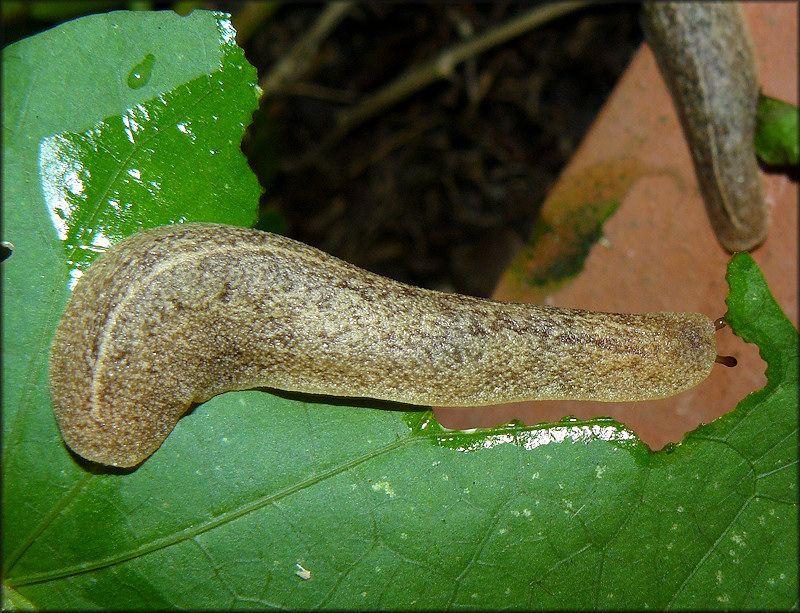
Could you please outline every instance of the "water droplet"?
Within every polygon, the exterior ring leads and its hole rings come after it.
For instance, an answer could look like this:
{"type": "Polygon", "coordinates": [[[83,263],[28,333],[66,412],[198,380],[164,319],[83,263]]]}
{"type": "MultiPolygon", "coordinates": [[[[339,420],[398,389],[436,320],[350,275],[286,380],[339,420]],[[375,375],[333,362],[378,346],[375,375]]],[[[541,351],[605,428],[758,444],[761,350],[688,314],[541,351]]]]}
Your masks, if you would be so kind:
{"type": "Polygon", "coordinates": [[[128,86],[132,89],[137,89],[147,84],[150,79],[155,61],[155,56],[149,52],[140,63],[133,67],[128,76],[127,81],[128,86]]]}

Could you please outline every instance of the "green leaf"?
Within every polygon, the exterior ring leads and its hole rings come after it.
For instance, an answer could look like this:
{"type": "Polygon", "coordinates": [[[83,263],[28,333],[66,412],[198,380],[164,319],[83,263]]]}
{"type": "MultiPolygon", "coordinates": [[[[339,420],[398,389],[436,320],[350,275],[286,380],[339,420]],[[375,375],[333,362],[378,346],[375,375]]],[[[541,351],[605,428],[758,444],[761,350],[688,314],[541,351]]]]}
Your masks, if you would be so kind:
{"type": "Polygon", "coordinates": [[[682,444],[654,454],[625,428],[608,419],[527,426],[514,423],[485,432],[444,431],[428,413],[366,400],[353,407],[342,401],[257,390],[223,394],[201,405],[182,420],[161,448],[136,471],[111,471],[75,459],[61,441],[49,401],[46,366],[49,345],[72,278],[102,245],[91,242],[100,232],[111,242],[139,227],[200,218],[246,224],[253,221],[258,190],[237,150],[243,124],[255,105],[253,73],[227,36],[226,19],[197,11],[185,19],[161,12],[130,17],[121,12],[79,20],[4,50],[4,238],[16,244],[3,274],[3,489],[4,600],[52,609],[392,608],[788,608],[797,606],[797,332],[775,304],[757,267],[746,254],[731,260],[728,323],[743,338],[757,341],[769,366],[767,387],[743,400],[734,412],[690,434],[682,444]],[[171,101],[148,141],[129,147],[125,130],[102,127],[153,99],[171,101]],[[95,141],[77,156],[82,190],[68,173],[40,163],[42,142],[64,133],[75,148],[95,141]],[[199,127],[213,114],[227,121],[208,132],[198,129],[196,142],[219,138],[220,155],[193,157],[191,142],[161,136],[183,121],[199,127]],[[129,89],[127,75],[150,53],[156,58],[149,83],[129,89]],[[124,183],[129,167],[150,181],[174,185],[155,194],[124,183]],[[85,47],[95,50],[70,81],[52,78],[85,47]],[[115,217],[104,205],[116,192],[133,206],[115,217]],[[173,93],[190,83],[208,83],[209,93],[183,97],[173,93]],[[46,186],[55,181],[67,205],[59,216],[46,186]],[[178,57],[183,77],[161,75],[158,69],[178,57]],[[197,73],[187,69],[196,54],[208,61],[197,73]],[[193,158],[188,170],[177,157],[193,158]]]}
{"type": "Polygon", "coordinates": [[[779,166],[798,164],[798,110],[796,106],[780,100],[761,95],[758,104],[755,146],[758,157],[768,164],[779,166]]]}
{"type": "Polygon", "coordinates": [[[18,593],[4,584],[3,586],[2,599],[2,611],[36,610],[32,603],[23,597],[18,593]]]}

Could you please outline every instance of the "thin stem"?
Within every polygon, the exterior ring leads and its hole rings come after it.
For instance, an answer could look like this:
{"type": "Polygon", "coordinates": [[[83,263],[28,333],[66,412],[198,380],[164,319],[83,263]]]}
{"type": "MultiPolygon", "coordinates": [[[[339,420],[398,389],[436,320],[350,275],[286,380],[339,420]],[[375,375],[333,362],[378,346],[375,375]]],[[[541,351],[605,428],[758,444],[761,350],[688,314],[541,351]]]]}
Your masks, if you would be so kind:
{"type": "Polygon", "coordinates": [[[462,62],[486,51],[547,22],[582,8],[592,3],[591,1],[574,1],[572,2],[559,2],[535,8],[519,15],[475,37],[446,49],[433,59],[418,67],[408,70],[394,81],[375,93],[367,97],[357,106],[340,111],[336,118],[336,127],[316,150],[285,166],[292,168],[304,167],[323,151],[331,146],[356,127],[388,108],[438,80],[451,78],[455,67],[462,62]]]}
{"type": "Polygon", "coordinates": [[[354,2],[350,0],[330,2],[321,12],[312,26],[287,54],[277,61],[270,71],[259,83],[263,91],[262,97],[274,94],[285,83],[299,79],[307,69],[322,43],[354,6],[354,2]]]}

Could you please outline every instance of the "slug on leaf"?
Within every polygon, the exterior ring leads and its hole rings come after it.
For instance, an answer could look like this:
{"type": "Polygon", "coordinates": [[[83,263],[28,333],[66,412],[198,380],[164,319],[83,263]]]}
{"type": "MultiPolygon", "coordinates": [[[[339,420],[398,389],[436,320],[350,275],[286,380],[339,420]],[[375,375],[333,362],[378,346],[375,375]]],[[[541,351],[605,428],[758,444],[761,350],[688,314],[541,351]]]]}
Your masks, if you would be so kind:
{"type": "Polygon", "coordinates": [[[534,399],[643,400],[671,396],[699,384],[709,375],[716,358],[715,323],[699,313],[618,314],[501,302],[413,287],[373,274],[299,242],[253,229],[208,223],[189,223],[144,230],[119,242],[94,262],[76,285],[57,328],[51,349],[49,373],[52,404],[63,438],[74,452],[92,461],[123,467],[135,466],[153,454],[190,406],[223,392],[263,386],[305,393],[374,398],[420,405],[473,406],[534,399]]]}

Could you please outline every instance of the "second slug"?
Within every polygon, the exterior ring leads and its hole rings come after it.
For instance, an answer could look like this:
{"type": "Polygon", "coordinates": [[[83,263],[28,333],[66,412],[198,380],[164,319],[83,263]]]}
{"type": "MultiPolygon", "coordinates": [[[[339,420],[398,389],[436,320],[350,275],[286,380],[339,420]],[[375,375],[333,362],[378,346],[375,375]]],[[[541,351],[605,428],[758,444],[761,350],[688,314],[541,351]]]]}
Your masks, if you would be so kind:
{"type": "Polygon", "coordinates": [[[471,406],[540,399],[623,401],[654,399],[674,395],[698,384],[709,375],[716,357],[715,323],[699,313],[616,314],[494,301],[412,287],[375,275],[297,241],[251,229],[215,224],[189,223],[146,230],[124,239],[96,260],[76,285],[57,328],[51,350],[49,372],[52,403],[63,438],[72,450],[91,461],[123,467],[138,465],[158,448],[190,406],[223,392],[263,386],[307,393],[382,399],[420,405],[471,406]]]}
{"type": "Polygon", "coordinates": [[[768,212],[756,157],[754,144],[758,97],[758,71],[755,50],[740,4],[732,2],[646,2],[642,4],[644,32],[673,98],[688,142],[710,222],[721,245],[730,252],[754,249],[764,241],[768,230],[768,212]]]}

